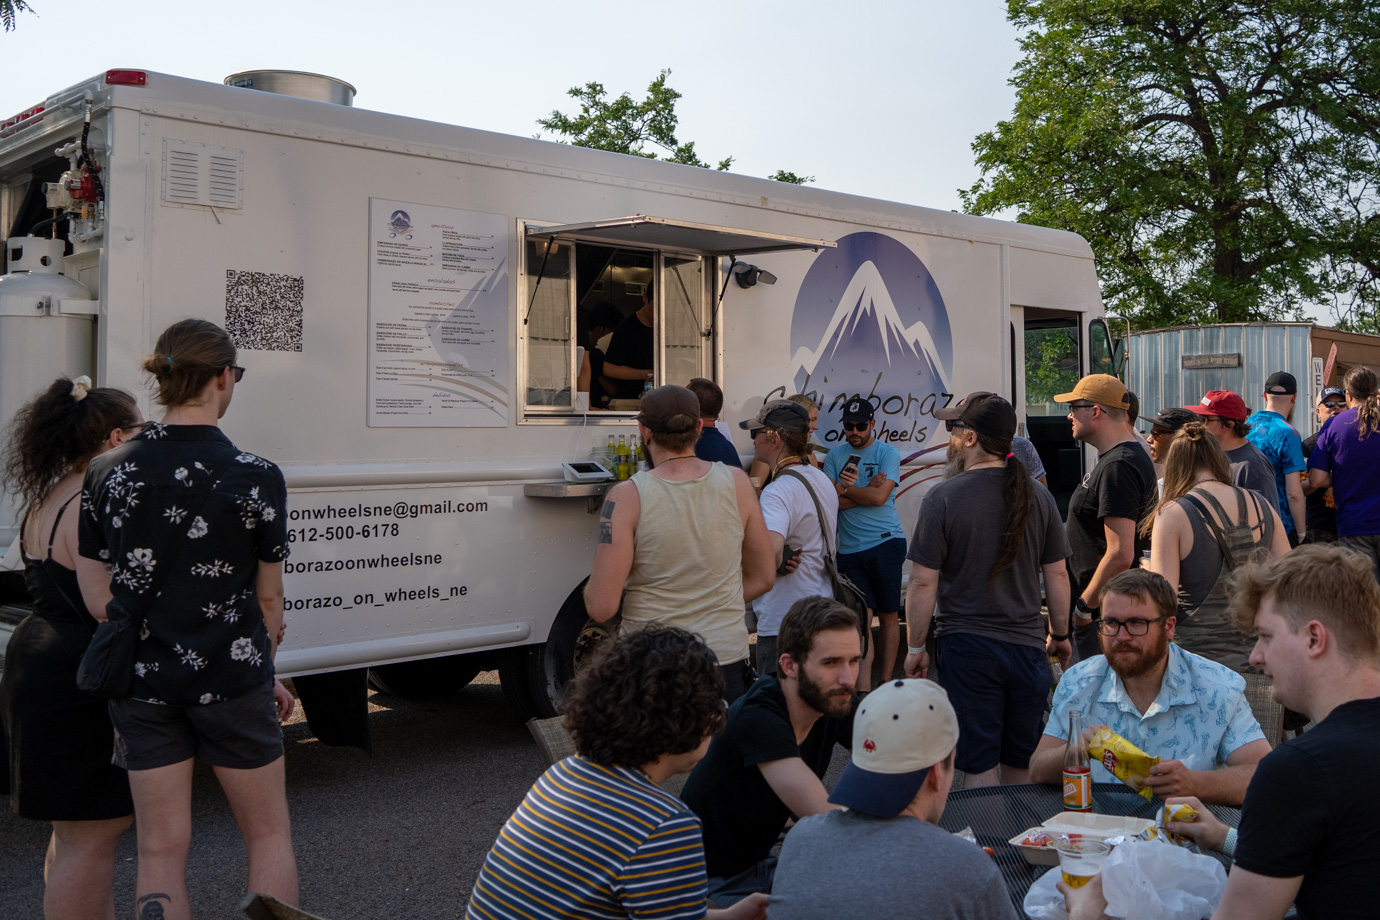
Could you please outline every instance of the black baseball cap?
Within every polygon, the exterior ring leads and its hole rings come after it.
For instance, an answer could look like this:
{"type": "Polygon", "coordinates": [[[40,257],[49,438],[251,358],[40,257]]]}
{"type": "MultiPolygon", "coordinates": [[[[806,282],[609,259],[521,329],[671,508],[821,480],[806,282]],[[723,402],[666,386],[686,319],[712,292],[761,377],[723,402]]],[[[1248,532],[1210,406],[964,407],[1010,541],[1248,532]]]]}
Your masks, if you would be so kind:
{"type": "Polygon", "coordinates": [[[855,397],[847,402],[843,410],[842,417],[844,421],[865,422],[874,420],[874,408],[869,399],[860,397],[855,397]]]}
{"type": "Polygon", "coordinates": [[[1322,389],[1318,402],[1320,404],[1330,399],[1340,398],[1345,400],[1345,393],[1343,389],[1336,387],[1326,387],[1322,389]]]}
{"type": "Polygon", "coordinates": [[[1167,407],[1162,409],[1150,420],[1152,429],[1161,428],[1174,432],[1178,431],[1189,422],[1197,420],[1198,416],[1188,409],[1175,407],[1167,407]]]}
{"type": "Polygon", "coordinates": [[[1264,391],[1272,395],[1293,395],[1297,393],[1297,380],[1292,374],[1282,371],[1276,371],[1266,379],[1264,391]]]}
{"type": "Polygon", "coordinates": [[[935,410],[935,417],[944,421],[959,421],[976,432],[1003,442],[1010,441],[1016,432],[1017,421],[1014,409],[1010,403],[995,393],[984,391],[977,391],[969,394],[952,406],[935,410]]]}
{"type": "Polygon", "coordinates": [[[755,431],[766,428],[802,433],[807,433],[809,429],[809,417],[808,410],[798,404],[786,399],[776,399],[765,402],[753,418],[740,421],[739,425],[743,430],[755,431]]]}

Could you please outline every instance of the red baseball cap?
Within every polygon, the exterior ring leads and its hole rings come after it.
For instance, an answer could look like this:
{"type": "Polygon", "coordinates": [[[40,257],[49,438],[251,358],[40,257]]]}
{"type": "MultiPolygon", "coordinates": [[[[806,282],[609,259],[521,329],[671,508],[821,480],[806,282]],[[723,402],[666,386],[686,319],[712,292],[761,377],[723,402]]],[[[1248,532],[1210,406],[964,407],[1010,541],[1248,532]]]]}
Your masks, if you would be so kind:
{"type": "Polygon", "coordinates": [[[1244,420],[1250,416],[1243,398],[1235,392],[1229,391],[1215,390],[1207,392],[1198,405],[1187,405],[1183,407],[1199,415],[1244,420]]]}

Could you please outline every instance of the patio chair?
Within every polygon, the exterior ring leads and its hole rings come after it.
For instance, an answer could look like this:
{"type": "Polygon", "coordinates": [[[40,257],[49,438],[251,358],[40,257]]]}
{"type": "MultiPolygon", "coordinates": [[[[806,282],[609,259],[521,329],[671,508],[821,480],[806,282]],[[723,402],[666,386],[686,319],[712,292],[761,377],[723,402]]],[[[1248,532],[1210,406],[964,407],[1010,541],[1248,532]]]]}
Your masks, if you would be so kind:
{"type": "Polygon", "coordinates": [[[1245,674],[1246,681],[1245,696],[1250,707],[1272,747],[1277,747],[1283,739],[1283,707],[1271,698],[1271,684],[1267,678],[1258,674],[1245,674]]]}

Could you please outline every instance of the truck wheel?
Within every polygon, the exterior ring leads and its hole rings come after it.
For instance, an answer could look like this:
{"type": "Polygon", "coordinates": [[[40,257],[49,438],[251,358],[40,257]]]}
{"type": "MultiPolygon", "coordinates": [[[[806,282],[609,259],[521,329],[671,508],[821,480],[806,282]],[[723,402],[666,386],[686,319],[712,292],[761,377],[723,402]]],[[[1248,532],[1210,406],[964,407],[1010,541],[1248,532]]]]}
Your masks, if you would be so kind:
{"type": "Polygon", "coordinates": [[[376,666],[369,669],[368,682],[376,690],[405,699],[424,699],[448,696],[467,686],[483,669],[484,661],[480,654],[463,654],[376,666]]]}
{"type": "Polygon", "coordinates": [[[567,598],[556,618],[546,642],[507,650],[499,669],[505,696],[522,719],[554,717],[558,714],[566,685],[600,647],[617,633],[617,618],[603,624],[594,623],[587,615],[582,596],[584,581],[567,598]]]}

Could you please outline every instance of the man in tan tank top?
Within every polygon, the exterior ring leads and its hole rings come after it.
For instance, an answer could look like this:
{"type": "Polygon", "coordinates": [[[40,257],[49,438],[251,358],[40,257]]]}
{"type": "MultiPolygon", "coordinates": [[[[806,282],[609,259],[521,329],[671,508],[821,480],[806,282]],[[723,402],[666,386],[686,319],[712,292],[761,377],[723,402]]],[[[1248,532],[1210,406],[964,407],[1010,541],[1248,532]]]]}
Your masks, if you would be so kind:
{"type": "Polygon", "coordinates": [[[652,468],[609,490],[599,519],[600,535],[584,597],[589,615],[597,622],[606,622],[621,610],[623,631],[635,631],[654,622],[677,626],[699,635],[716,655],[724,672],[726,699],[731,702],[747,690],[749,679],[745,602],[766,593],[774,584],[774,554],[754,490],[743,470],[701,460],[693,454],[700,427],[699,400],[685,387],[668,385],[649,392],[642,400],[637,422],[652,468]]]}

